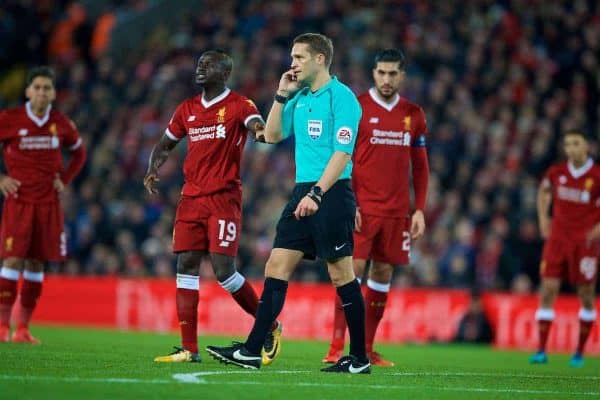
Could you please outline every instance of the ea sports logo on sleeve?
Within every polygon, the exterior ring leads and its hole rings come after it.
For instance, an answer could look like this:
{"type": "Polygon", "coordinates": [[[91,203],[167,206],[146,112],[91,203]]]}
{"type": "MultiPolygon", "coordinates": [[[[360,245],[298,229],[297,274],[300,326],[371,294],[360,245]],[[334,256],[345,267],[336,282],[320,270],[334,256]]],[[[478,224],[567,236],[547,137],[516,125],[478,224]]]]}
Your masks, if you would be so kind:
{"type": "Polygon", "coordinates": [[[352,130],[348,127],[342,127],[338,129],[336,136],[337,141],[341,144],[345,145],[349,144],[352,140],[352,130]]]}

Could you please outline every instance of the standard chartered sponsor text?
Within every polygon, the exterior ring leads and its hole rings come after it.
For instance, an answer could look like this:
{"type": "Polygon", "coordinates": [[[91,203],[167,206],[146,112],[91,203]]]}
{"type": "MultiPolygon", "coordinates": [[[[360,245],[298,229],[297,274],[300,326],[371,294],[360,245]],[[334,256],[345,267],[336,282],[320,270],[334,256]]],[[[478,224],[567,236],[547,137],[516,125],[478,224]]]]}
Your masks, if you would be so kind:
{"type": "Polygon", "coordinates": [[[373,135],[370,140],[371,144],[393,145],[400,146],[410,146],[410,141],[411,137],[410,132],[402,132],[373,129],[373,135]]]}

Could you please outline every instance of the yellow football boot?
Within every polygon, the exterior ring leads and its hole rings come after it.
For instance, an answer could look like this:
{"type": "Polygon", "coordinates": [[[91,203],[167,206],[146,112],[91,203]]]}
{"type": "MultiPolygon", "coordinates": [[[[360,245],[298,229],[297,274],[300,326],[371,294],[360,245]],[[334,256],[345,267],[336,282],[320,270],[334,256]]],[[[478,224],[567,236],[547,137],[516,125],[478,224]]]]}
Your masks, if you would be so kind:
{"type": "Polygon", "coordinates": [[[281,349],[282,325],[281,321],[276,321],[277,325],[274,329],[269,332],[266,338],[261,352],[262,360],[262,365],[267,366],[271,364],[279,356],[281,349]]]}
{"type": "Polygon", "coordinates": [[[163,356],[159,356],[154,358],[154,362],[170,363],[181,362],[202,362],[198,353],[193,353],[181,347],[174,347],[175,351],[169,355],[163,356]]]}

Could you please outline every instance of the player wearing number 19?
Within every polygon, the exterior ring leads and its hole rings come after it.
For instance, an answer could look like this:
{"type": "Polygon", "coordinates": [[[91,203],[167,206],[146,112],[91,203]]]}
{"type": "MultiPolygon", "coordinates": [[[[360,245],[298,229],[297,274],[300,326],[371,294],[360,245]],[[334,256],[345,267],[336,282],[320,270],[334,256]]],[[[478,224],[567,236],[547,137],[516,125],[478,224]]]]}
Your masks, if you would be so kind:
{"type": "Polygon", "coordinates": [[[535,315],[538,324],[539,342],[538,351],[529,358],[532,364],[542,364],[547,362],[546,345],[554,316],[553,305],[560,288],[561,278],[567,278],[571,284],[577,285],[578,293],[582,306],[579,312],[579,338],[577,348],[570,361],[571,367],[581,367],[584,361],[583,356],[584,347],[596,317],[595,300],[595,285],[597,277],[600,233],[600,168],[588,155],[589,144],[584,134],[579,131],[568,131],[563,138],[563,145],[568,161],[553,165],[547,172],[539,188],[537,205],[540,233],[546,240],[543,251],[540,273],[541,277],[540,306],[535,315]],[[552,217],[548,214],[552,203],[552,217]]]}
{"type": "MultiPolygon", "coordinates": [[[[177,255],[176,304],[182,339],[182,347],[177,347],[172,354],[155,358],[155,362],[199,362],[197,338],[197,310],[199,299],[199,269],[201,261],[208,253],[213,269],[221,287],[230,292],[237,303],[250,315],[255,316],[258,305],[258,298],[253,288],[235,268],[234,261],[238,249],[241,218],[242,193],[240,175],[240,163],[248,131],[255,135],[265,127],[263,119],[252,101],[232,91],[225,85],[233,66],[232,58],[222,51],[205,51],[199,59],[195,73],[196,83],[202,86],[202,93],[184,101],[178,106],[164,134],[152,151],[144,184],[150,194],[157,193],[153,185],[158,179],[158,169],[166,160],[170,152],[180,140],[187,136],[188,151],[184,164],[184,184],[176,213],[173,234],[173,250],[177,255]]],[[[280,351],[281,324],[274,321],[264,343],[264,350],[274,358],[280,351]]]]}

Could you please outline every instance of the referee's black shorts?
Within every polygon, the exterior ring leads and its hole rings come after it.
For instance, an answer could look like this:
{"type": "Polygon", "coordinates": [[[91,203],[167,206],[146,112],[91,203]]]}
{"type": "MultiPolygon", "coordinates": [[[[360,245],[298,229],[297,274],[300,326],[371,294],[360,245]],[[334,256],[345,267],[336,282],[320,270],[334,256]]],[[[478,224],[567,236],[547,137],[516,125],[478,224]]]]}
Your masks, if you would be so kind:
{"type": "Polygon", "coordinates": [[[300,183],[295,186],[290,200],[284,209],[276,228],[276,235],[273,247],[302,251],[305,258],[313,259],[317,257],[326,260],[332,260],[347,256],[351,256],[353,252],[353,236],[356,207],[356,201],[349,179],[343,179],[336,182],[324,195],[320,206],[316,214],[308,217],[301,217],[298,221],[293,213],[301,199],[307,194],[315,183],[300,183]]]}

